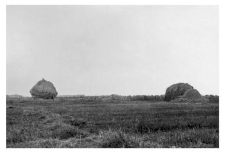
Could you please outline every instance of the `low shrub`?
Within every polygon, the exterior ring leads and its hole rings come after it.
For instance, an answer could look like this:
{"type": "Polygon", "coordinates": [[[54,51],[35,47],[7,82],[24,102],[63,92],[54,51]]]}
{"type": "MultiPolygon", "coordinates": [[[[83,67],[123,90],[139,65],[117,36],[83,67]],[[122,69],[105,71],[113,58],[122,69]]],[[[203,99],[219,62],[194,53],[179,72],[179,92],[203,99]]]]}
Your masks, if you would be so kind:
{"type": "Polygon", "coordinates": [[[204,97],[210,101],[208,102],[215,103],[219,103],[219,96],[215,95],[205,95],[204,97]]]}

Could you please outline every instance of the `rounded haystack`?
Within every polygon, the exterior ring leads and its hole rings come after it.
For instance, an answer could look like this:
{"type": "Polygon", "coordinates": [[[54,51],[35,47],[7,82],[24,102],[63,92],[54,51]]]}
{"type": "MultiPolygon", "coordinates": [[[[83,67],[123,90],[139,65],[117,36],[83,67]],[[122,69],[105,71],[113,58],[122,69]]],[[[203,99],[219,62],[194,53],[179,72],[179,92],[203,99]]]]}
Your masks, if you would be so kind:
{"type": "Polygon", "coordinates": [[[45,81],[47,80],[43,79],[42,80],[37,82],[37,83],[30,91],[30,92],[32,96],[32,97],[37,98],[50,99],[54,99],[57,95],[58,94],[54,86],[50,81],[45,81]]]}
{"type": "Polygon", "coordinates": [[[185,98],[193,100],[200,99],[201,98],[201,94],[195,89],[190,89],[186,91],[183,96],[185,98]]]}
{"type": "Polygon", "coordinates": [[[193,87],[187,83],[176,83],[178,84],[174,84],[167,88],[166,90],[165,97],[165,101],[170,101],[175,99],[180,96],[184,95],[185,92],[190,89],[193,89],[193,87]]]}

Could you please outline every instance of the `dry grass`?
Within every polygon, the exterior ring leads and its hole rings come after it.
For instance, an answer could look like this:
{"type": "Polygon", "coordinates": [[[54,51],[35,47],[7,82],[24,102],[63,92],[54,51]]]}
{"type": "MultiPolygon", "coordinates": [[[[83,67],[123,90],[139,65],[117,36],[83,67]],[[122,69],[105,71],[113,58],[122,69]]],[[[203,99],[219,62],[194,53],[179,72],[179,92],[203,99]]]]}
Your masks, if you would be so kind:
{"type": "Polygon", "coordinates": [[[219,107],[218,103],[178,103],[158,102],[136,101],[126,101],[114,100],[105,102],[101,101],[81,101],[77,100],[69,101],[39,101],[7,101],[7,137],[6,139],[8,148],[93,148],[98,147],[115,148],[119,147],[144,148],[178,147],[187,148],[202,148],[219,148],[219,107]]]}

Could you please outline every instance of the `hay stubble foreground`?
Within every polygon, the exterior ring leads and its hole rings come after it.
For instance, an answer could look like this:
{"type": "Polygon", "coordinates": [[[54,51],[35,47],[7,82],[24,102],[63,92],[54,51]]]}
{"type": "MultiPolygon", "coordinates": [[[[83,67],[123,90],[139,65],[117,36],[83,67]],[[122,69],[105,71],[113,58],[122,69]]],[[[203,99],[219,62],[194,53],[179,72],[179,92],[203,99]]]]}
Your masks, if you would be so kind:
{"type": "Polygon", "coordinates": [[[37,99],[26,101],[7,100],[7,148],[93,148],[98,147],[115,148],[119,147],[144,148],[168,148],[172,147],[181,148],[219,148],[219,103],[183,103],[144,101],[107,100],[90,100],[83,98],[83,100],[76,98],[56,98],[54,101],[50,100],[41,100],[37,99]]]}

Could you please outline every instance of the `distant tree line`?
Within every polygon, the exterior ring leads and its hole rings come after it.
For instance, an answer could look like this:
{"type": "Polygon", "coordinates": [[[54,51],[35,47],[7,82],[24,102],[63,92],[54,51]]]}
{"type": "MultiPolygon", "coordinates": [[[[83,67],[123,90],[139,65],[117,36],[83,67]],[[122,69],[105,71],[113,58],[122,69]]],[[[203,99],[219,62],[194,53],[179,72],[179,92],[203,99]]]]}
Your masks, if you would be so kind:
{"type": "MultiPolygon", "coordinates": [[[[57,96],[56,100],[65,101],[86,101],[103,101],[101,102],[108,101],[113,101],[117,100],[124,101],[144,101],[155,102],[164,101],[164,99],[165,95],[131,95],[125,96],[114,94],[110,95],[100,95],[94,96],[76,95],[71,95],[61,96],[57,96]]],[[[6,97],[6,101],[30,101],[34,99],[31,97],[16,96],[12,95],[7,95],[6,97]]],[[[203,97],[207,99],[209,103],[218,103],[219,101],[219,96],[217,95],[204,95],[203,97]]]]}
{"type": "MultiPolygon", "coordinates": [[[[74,100],[91,101],[112,101],[116,100],[127,101],[144,101],[155,102],[164,101],[165,95],[130,95],[126,96],[114,94],[110,95],[106,95],[92,96],[79,95],[67,96],[58,96],[58,99],[65,100],[74,100]]],[[[202,97],[205,97],[210,102],[214,103],[218,103],[219,101],[219,96],[217,95],[206,95],[202,97]]]]}
{"type": "Polygon", "coordinates": [[[208,99],[210,101],[208,102],[215,103],[219,103],[219,96],[217,95],[205,95],[204,97],[208,99]]]}
{"type": "Polygon", "coordinates": [[[149,101],[153,102],[162,101],[164,100],[164,95],[136,95],[130,96],[132,95],[125,96],[114,94],[110,95],[94,96],[75,95],[73,96],[58,96],[58,99],[65,100],[78,100],[91,101],[96,100],[103,101],[116,100],[133,101],[149,101]]]}
{"type": "Polygon", "coordinates": [[[127,100],[134,101],[152,101],[150,102],[163,101],[164,99],[164,95],[135,95],[133,96],[127,96],[127,100]]]}

